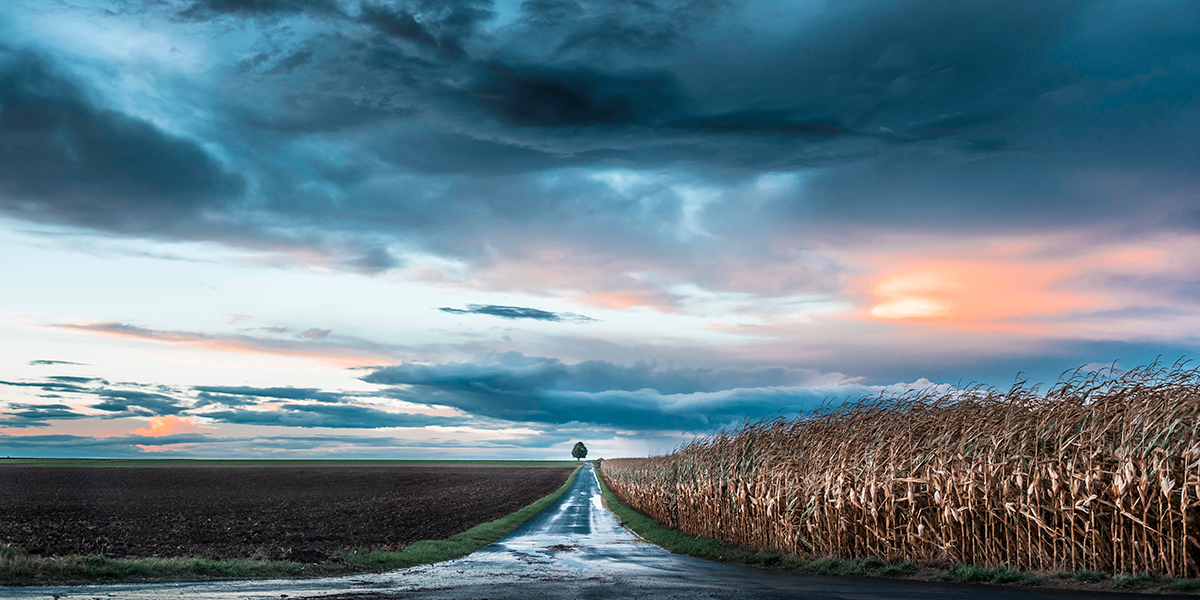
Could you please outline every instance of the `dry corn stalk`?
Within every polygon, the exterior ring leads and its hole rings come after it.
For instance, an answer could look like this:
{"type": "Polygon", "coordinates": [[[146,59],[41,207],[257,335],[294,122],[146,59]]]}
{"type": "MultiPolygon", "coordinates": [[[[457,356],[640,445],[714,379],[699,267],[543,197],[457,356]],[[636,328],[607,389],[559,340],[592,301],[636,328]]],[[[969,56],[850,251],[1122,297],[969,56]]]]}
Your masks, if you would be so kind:
{"type": "Polygon", "coordinates": [[[1074,372],[1044,394],[1021,384],[1006,393],[981,389],[923,392],[868,398],[790,420],[764,420],[694,441],[667,456],[603,461],[602,474],[612,489],[626,503],[665,526],[759,550],[803,556],[873,557],[1017,567],[1040,571],[1082,569],[1194,577],[1200,573],[1200,374],[1178,363],[1168,368],[1153,364],[1120,375],[1074,372]]]}

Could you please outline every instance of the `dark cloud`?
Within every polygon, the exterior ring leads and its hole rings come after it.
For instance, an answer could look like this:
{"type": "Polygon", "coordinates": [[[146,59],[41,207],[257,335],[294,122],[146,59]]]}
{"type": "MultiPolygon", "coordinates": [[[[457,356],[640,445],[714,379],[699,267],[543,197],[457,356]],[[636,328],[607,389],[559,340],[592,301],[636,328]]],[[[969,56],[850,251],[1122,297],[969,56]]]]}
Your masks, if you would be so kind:
{"type": "Polygon", "coordinates": [[[677,111],[680,100],[680,88],[672,75],[664,72],[632,72],[614,75],[579,67],[564,69],[533,65],[495,64],[486,65],[479,79],[466,93],[487,113],[510,125],[520,127],[584,127],[640,124],[677,111]]]}
{"type": "Polygon", "coordinates": [[[283,387],[262,388],[245,386],[195,386],[194,390],[208,395],[203,397],[215,399],[233,397],[229,401],[219,400],[226,405],[247,398],[257,398],[299,400],[311,400],[319,402],[334,403],[343,401],[344,395],[336,393],[324,392],[315,388],[305,388],[283,387]]]}
{"type": "Polygon", "coordinates": [[[51,360],[31,360],[28,364],[32,366],[68,365],[85,366],[84,363],[80,363],[67,361],[51,360]]]}
{"type": "Polygon", "coordinates": [[[284,15],[309,12],[319,14],[334,14],[341,13],[336,0],[201,0],[193,3],[178,13],[180,18],[191,20],[205,21],[222,15],[255,16],[284,15]]]}
{"type": "Polygon", "coordinates": [[[64,420],[84,418],[88,416],[76,412],[71,407],[60,404],[51,404],[47,405],[35,404],[9,403],[5,409],[0,412],[0,427],[11,427],[15,428],[30,427],[46,427],[50,425],[49,420],[64,420]]]}
{"type": "Polygon", "coordinates": [[[438,47],[438,41],[412,14],[404,10],[392,10],[384,6],[369,4],[364,4],[359,20],[375,27],[387,35],[411,41],[426,46],[434,48],[438,47]]]}
{"type": "Polygon", "coordinates": [[[192,406],[193,409],[198,409],[209,406],[239,407],[242,406],[254,406],[259,404],[264,401],[259,397],[244,395],[234,395],[218,393],[204,392],[200,392],[196,395],[196,399],[192,406]]]}
{"type": "Polygon", "coordinates": [[[96,382],[105,382],[103,379],[91,377],[67,376],[51,376],[46,379],[56,382],[62,382],[72,384],[84,384],[96,382]]]}
{"type": "Polygon", "coordinates": [[[168,135],[147,122],[95,106],[72,81],[56,73],[42,57],[28,52],[19,52],[0,46],[0,210],[29,219],[61,222],[121,232],[146,234],[161,230],[168,232],[190,221],[203,219],[203,212],[238,197],[245,186],[241,177],[230,173],[195,142],[168,135]]]}
{"type": "Polygon", "coordinates": [[[429,365],[405,364],[381,368],[361,379],[376,384],[406,386],[386,392],[400,399],[455,407],[470,414],[506,420],[548,423],[586,422],[639,429],[712,429],[746,418],[756,419],[785,409],[794,412],[817,407],[826,397],[863,392],[864,388],[848,385],[814,382],[814,373],[798,369],[776,368],[738,369],[693,369],[666,367],[646,363],[624,366],[598,360],[567,365],[555,359],[506,353],[471,363],[450,363],[429,365]]]}
{"type": "Polygon", "coordinates": [[[1106,171],[1078,165],[1066,170],[1063,164],[1022,155],[1000,155],[950,166],[933,164],[917,167],[899,162],[872,162],[842,167],[808,181],[806,202],[785,208],[790,218],[807,218],[841,226],[852,222],[860,226],[912,229],[933,223],[940,229],[1020,232],[1080,227],[1110,227],[1121,235],[1131,232],[1186,227],[1188,208],[1183,198],[1192,193],[1184,190],[1200,188],[1200,175],[1193,173],[1166,174],[1158,170],[1112,168],[1106,171]],[[1127,214],[1120,222],[1110,219],[1114,214],[1127,214]],[[1120,182],[1127,186],[1118,193],[1114,187],[1120,182]],[[1126,208],[1136,205],[1139,211],[1126,213],[1126,208]]]}
{"type": "Polygon", "coordinates": [[[805,120],[786,113],[774,112],[746,111],[706,116],[673,122],[670,126],[682,129],[715,133],[724,133],[825,138],[836,138],[850,135],[849,131],[837,124],[826,120],[805,120]]]}
{"type": "Polygon", "coordinates": [[[0,380],[0,385],[4,385],[18,387],[34,387],[53,392],[87,392],[92,389],[74,383],[57,381],[27,382],[13,382],[0,380]]]}
{"type": "Polygon", "coordinates": [[[366,429],[401,427],[421,427],[431,425],[450,425],[461,423],[461,419],[418,414],[394,413],[357,405],[301,404],[287,404],[276,409],[264,411],[239,409],[202,413],[204,417],[228,423],[310,428],[315,427],[366,429]]]}
{"type": "Polygon", "coordinates": [[[68,452],[62,456],[77,458],[90,456],[79,452],[92,450],[111,449],[115,448],[129,450],[129,454],[141,454],[144,452],[135,449],[137,445],[169,446],[179,444],[220,443],[222,438],[214,438],[199,434],[180,434],[152,437],[134,435],[101,437],[80,436],[63,434],[26,436],[13,436],[0,433],[0,448],[18,449],[25,451],[37,451],[39,456],[56,456],[61,449],[68,452]]]}
{"type": "MultiPolygon", "coordinates": [[[[674,283],[735,292],[744,265],[795,266],[797,257],[778,250],[786,236],[846,236],[847,223],[877,229],[1021,229],[1101,224],[1118,228],[1200,228],[1194,155],[1200,42],[1193,24],[1200,9],[1186,2],[1108,9],[1076,1],[952,3],[941,0],[796,3],[528,0],[515,21],[483,28],[494,14],[488,2],[429,0],[338,5],[331,0],[212,0],[186,4],[187,19],[242,18],[236,37],[217,27],[198,28],[212,56],[186,85],[163,81],[156,94],[180,101],[171,131],[190,131],[198,142],[102,106],[97,90],[113,89],[107,75],[71,76],[48,59],[9,51],[0,71],[0,209],[21,217],[144,236],[211,240],[283,256],[281,265],[315,263],[372,274],[409,265],[391,247],[452,258],[477,270],[552,246],[674,283]],[[755,189],[760,175],[796,173],[804,184],[771,196],[755,189]],[[593,175],[612,168],[634,171],[655,182],[624,186],[593,175]],[[685,196],[703,192],[703,207],[685,196]]],[[[837,280],[836,272],[783,277],[778,293],[837,280]]],[[[614,275],[588,292],[630,291],[614,275]]]]}
{"type": "Polygon", "coordinates": [[[99,437],[68,435],[30,435],[14,436],[0,433],[0,453],[23,456],[78,458],[120,458],[154,456],[153,451],[169,447],[173,456],[203,458],[224,458],[243,459],[247,457],[279,458],[278,451],[285,450],[328,459],[334,452],[338,458],[410,459],[417,458],[444,459],[451,455],[466,458],[496,457],[499,450],[528,448],[548,448],[555,445],[563,445],[581,437],[593,440],[614,437],[611,431],[589,430],[582,431],[564,428],[560,431],[532,435],[526,438],[513,438],[498,440],[464,441],[453,439],[411,440],[400,437],[353,435],[284,435],[267,438],[261,437],[209,436],[201,434],[180,434],[152,437],[134,435],[99,437]]]}
{"type": "MultiPolygon", "coordinates": [[[[557,223],[580,193],[599,197],[606,192],[593,181],[569,196],[531,184],[522,178],[566,166],[636,165],[650,169],[683,164],[682,174],[728,190],[764,171],[822,167],[817,183],[843,176],[868,188],[815,196],[810,203],[821,210],[797,213],[805,204],[793,196],[776,205],[755,205],[759,223],[771,227],[775,215],[794,223],[816,214],[823,218],[858,215],[884,204],[899,214],[911,199],[871,200],[894,194],[885,176],[862,178],[859,170],[898,170],[940,182],[907,221],[925,223],[984,214],[1000,219],[1047,208],[1038,191],[1061,190],[1061,165],[1050,164],[1052,175],[1029,183],[989,181],[986,185],[952,175],[967,160],[1072,142],[1045,128],[1044,94],[1080,82],[1080,75],[1056,63],[1048,40],[1069,38],[1074,3],[1050,2],[1017,14],[1001,2],[963,8],[930,1],[829,7],[772,33],[741,29],[736,47],[680,16],[702,13],[720,23],[726,8],[640,3],[527,2],[522,17],[544,28],[521,30],[522,39],[476,38],[478,60],[453,63],[421,60],[367,40],[330,51],[377,56],[379,61],[315,63],[313,77],[336,78],[338,88],[361,90],[378,107],[402,104],[431,119],[420,126],[399,126],[376,147],[400,169],[458,176],[453,186],[436,179],[412,182],[445,200],[438,204],[351,185],[346,188],[358,213],[369,214],[377,226],[417,235],[444,252],[468,256],[479,231],[463,223],[488,223],[487,232],[557,223]],[[650,61],[612,55],[599,59],[578,52],[603,32],[626,37],[626,27],[647,29],[642,51],[650,52],[659,30],[671,32],[673,58],[650,61]],[[445,80],[466,82],[459,86],[430,85],[445,80]]],[[[679,206],[665,206],[647,220],[630,219],[612,227],[636,202],[589,207],[574,217],[602,228],[615,247],[688,253],[655,240],[663,223],[681,218],[679,206]]],[[[410,9],[365,10],[376,29],[386,15],[400,39],[431,49],[439,16],[413,4],[410,9]]],[[[703,214],[710,228],[721,230],[721,208],[735,214],[748,208],[728,197],[703,214]]],[[[384,125],[395,115],[381,110],[368,119],[384,125]]],[[[599,244],[573,230],[562,238],[599,244]]],[[[1061,206],[1078,207],[1081,198],[1065,198],[1061,206]]],[[[621,44],[605,40],[596,44],[610,50],[621,44]]]]}
{"type": "Polygon", "coordinates": [[[642,55],[666,53],[677,49],[684,41],[683,35],[673,27],[655,24],[623,23],[616,18],[606,17],[580,28],[570,33],[557,48],[556,54],[568,54],[581,49],[621,49],[635,55],[642,55]]]}
{"type": "Polygon", "coordinates": [[[615,56],[651,57],[671,54],[692,44],[696,28],[715,18],[729,3],[718,0],[645,0],[637,2],[579,2],[571,0],[528,0],[522,4],[521,23],[558,41],[551,56],[581,58],[607,63],[615,56]]]}
{"type": "Polygon", "coordinates": [[[105,418],[115,418],[137,416],[150,416],[179,415],[190,407],[179,399],[162,394],[132,390],[97,390],[91,393],[105,400],[99,403],[90,406],[95,409],[110,412],[105,418]]]}
{"type": "Polygon", "coordinates": [[[429,425],[451,425],[463,422],[462,418],[391,412],[353,403],[369,394],[333,392],[314,388],[230,386],[196,386],[184,389],[122,382],[123,389],[114,389],[102,378],[54,377],[50,381],[22,382],[0,381],[0,385],[36,388],[67,393],[103,415],[83,415],[62,404],[44,405],[10,403],[7,409],[0,410],[0,426],[21,427],[45,427],[55,420],[99,417],[105,419],[174,415],[181,417],[201,417],[224,422],[292,427],[316,427],[362,429],[396,427],[421,427],[429,425]],[[282,406],[263,409],[260,405],[281,402],[282,406]]]}
{"type": "Polygon", "coordinates": [[[473,314],[493,316],[511,320],[522,319],[527,319],[556,322],[591,322],[596,320],[583,315],[566,312],[553,312],[530,308],[509,306],[469,304],[466,309],[459,309],[448,307],[439,308],[440,311],[453,314],[473,314]]]}
{"type": "Polygon", "coordinates": [[[312,61],[314,53],[312,49],[306,48],[290,54],[269,70],[266,72],[269,74],[288,74],[305,65],[312,61]]]}
{"type": "Polygon", "coordinates": [[[562,25],[569,20],[574,20],[586,13],[585,3],[578,0],[525,0],[521,6],[522,13],[521,18],[528,25],[539,28],[554,27],[562,25]]]}
{"type": "Polygon", "coordinates": [[[467,57],[462,44],[475,33],[478,24],[493,17],[490,1],[457,0],[448,2],[441,0],[421,0],[404,7],[393,8],[385,5],[366,3],[362,5],[359,21],[388,36],[415,44],[418,48],[435,51],[434,57],[444,60],[459,60],[467,57]]]}

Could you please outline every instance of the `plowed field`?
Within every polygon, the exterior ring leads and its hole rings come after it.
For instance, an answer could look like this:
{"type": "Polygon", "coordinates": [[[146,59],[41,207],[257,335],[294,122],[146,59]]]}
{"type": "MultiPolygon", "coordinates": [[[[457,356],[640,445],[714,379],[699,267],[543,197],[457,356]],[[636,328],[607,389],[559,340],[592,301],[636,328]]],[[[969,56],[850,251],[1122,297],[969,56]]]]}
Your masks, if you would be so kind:
{"type": "Polygon", "coordinates": [[[33,553],[57,555],[102,553],[111,557],[183,556],[248,557],[256,554],[304,562],[319,562],[340,549],[404,545],[422,539],[441,539],[515,511],[558,489],[574,467],[441,465],[421,466],[171,466],[2,466],[0,474],[0,543],[15,544],[33,553]]]}

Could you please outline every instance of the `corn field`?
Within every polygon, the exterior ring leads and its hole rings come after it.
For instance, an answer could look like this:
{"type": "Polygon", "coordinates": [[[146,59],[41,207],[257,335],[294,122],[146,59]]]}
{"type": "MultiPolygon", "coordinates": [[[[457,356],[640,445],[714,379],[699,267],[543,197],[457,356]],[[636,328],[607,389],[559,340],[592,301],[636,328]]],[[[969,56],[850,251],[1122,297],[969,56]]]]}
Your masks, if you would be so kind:
{"type": "Polygon", "coordinates": [[[1079,570],[1197,577],[1200,568],[1200,372],[1178,363],[1169,367],[1149,365],[1119,375],[1074,372],[1045,392],[1020,384],[1007,393],[977,388],[871,397],[790,419],[763,420],[691,442],[667,456],[602,461],[602,477],[622,501],[667,527],[731,542],[754,550],[810,557],[910,559],[931,564],[952,562],[994,567],[1004,565],[1036,571],[1079,570]]]}

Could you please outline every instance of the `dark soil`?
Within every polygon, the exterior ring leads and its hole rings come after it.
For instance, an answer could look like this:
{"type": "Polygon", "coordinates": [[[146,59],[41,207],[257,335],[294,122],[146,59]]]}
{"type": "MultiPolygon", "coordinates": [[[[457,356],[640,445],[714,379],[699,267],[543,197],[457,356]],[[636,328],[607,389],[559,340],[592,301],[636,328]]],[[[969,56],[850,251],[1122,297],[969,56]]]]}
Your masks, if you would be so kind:
{"type": "Polygon", "coordinates": [[[58,555],[102,553],[111,557],[185,556],[236,557],[261,556],[305,562],[321,562],[340,550],[401,546],[423,539],[441,539],[514,512],[559,488],[574,467],[476,466],[19,466],[0,466],[0,544],[13,544],[36,554],[58,555]]]}

